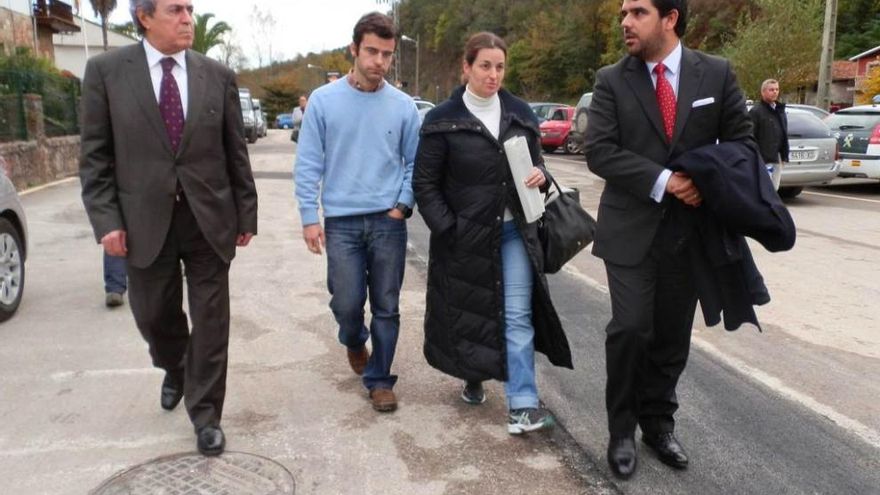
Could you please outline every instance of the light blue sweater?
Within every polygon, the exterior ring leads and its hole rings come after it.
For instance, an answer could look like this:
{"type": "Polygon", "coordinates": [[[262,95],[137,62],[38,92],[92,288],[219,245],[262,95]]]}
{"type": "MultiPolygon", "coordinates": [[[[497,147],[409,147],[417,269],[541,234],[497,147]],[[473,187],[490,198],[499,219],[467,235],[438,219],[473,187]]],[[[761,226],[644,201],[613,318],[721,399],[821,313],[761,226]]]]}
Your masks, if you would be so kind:
{"type": "Polygon", "coordinates": [[[344,77],[314,91],[308,103],[298,141],[294,171],[296,196],[303,226],[319,223],[318,208],[319,194],[324,217],[360,215],[389,210],[399,202],[413,207],[412,177],[420,124],[416,107],[412,98],[386,82],[380,90],[371,93],[358,91],[344,77]]]}

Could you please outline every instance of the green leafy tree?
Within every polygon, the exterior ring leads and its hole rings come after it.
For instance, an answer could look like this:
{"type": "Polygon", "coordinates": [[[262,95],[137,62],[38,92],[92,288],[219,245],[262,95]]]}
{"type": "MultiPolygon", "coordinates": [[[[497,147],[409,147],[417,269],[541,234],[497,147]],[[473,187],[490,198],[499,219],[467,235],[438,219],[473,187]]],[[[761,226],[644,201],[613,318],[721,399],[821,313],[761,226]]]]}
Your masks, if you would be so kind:
{"type": "Polygon", "coordinates": [[[120,34],[134,38],[138,37],[137,29],[135,25],[132,21],[129,21],[124,23],[118,24],[110,24],[109,29],[120,34]]]}
{"type": "Polygon", "coordinates": [[[194,17],[194,33],[192,49],[200,53],[205,54],[214,47],[223,44],[225,35],[232,30],[231,26],[222,21],[216,22],[209,26],[211,19],[215,17],[213,13],[207,13],[203,14],[196,14],[194,17]]]}
{"type": "Polygon", "coordinates": [[[840,0],[838,4],[837,37],[835,48],[835,54],[838,59],[851,57],[868,50],[880,44],[880,0],[840,0]]]}
{"type": "Polygon", "coordinates": [[[817,81],[821,46],[824,0],[758,0],[759,9],[755,18],[745,14],[737,26],[737,37],[723,49],[723,54],[732,61],[741,87],[746,94],[755,96],[759,93],[761,81],[770,78],[777,79],[784,92],[817,81]]]}
{"type": "Polygon", "coordinates": [[[103,47],[106,52],[108,49],[108,18],[117,5],[117,0],[90,0],[90,3],[96,16],[100,16],[101,20],[102,33],[103,37],[103,47]]]}

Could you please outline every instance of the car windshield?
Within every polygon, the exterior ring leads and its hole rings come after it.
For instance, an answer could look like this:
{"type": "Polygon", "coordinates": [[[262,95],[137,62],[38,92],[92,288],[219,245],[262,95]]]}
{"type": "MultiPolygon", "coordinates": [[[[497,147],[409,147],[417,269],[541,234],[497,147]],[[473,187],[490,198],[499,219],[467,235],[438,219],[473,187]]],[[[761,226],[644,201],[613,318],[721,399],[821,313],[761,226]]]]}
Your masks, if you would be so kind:
{"type": "Polygon", "coordinates": [[[838,112],[827,117],[825,121],[828,126],[832,129],[838,130],[861,129],[871,129],[880,123],[880,112],[838,112]]]}
{"type": "Polygon", "coordinates": [[[830,136],[830,130],[821,120],[812,114],[802,110],[802,112],[787,112],[788,122],[788,136],[796,138],[821,138],[830,136]]]}
{"type": "Polygon", "coordinates": [[[252,107],[249,99],[243,98],[240,99],[241,105],[241,107],[243,111],[251,111],[252,107]]]}

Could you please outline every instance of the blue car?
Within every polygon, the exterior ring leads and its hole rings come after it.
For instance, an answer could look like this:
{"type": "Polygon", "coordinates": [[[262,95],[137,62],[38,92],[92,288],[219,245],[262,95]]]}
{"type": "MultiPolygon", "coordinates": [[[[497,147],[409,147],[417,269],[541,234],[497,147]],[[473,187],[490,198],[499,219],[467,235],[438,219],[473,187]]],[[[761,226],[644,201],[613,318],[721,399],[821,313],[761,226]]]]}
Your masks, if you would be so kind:
{"type": "Polygon", "coordinates": [[[281,129],[290,129],[293,127],[293,123],[292,114],[288,113],[278,114],[276,118],[275,123],[276,128],[281,129]]]}

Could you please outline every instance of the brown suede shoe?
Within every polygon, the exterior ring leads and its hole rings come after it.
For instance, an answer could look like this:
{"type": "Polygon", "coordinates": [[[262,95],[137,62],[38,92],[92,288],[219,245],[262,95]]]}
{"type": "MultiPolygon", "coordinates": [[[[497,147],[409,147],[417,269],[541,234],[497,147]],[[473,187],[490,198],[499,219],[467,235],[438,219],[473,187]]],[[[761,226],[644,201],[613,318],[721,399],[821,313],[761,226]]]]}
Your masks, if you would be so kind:
{"type": "Polygon", "coordinates": [[[364,345],[360,350],[357,351],[347,350],[348,361],[352,370],[358,375],[363,375],[364,371],[369,359],[370,354],[364,345]]]}
{"type": "Polygon", "coordinates": [[[370,391],[370,397],[373,409],[380,412],[391,412],[397,409],[397,401],[395,395],[391,389],[383,388],[375,388],[370,391]]]}

